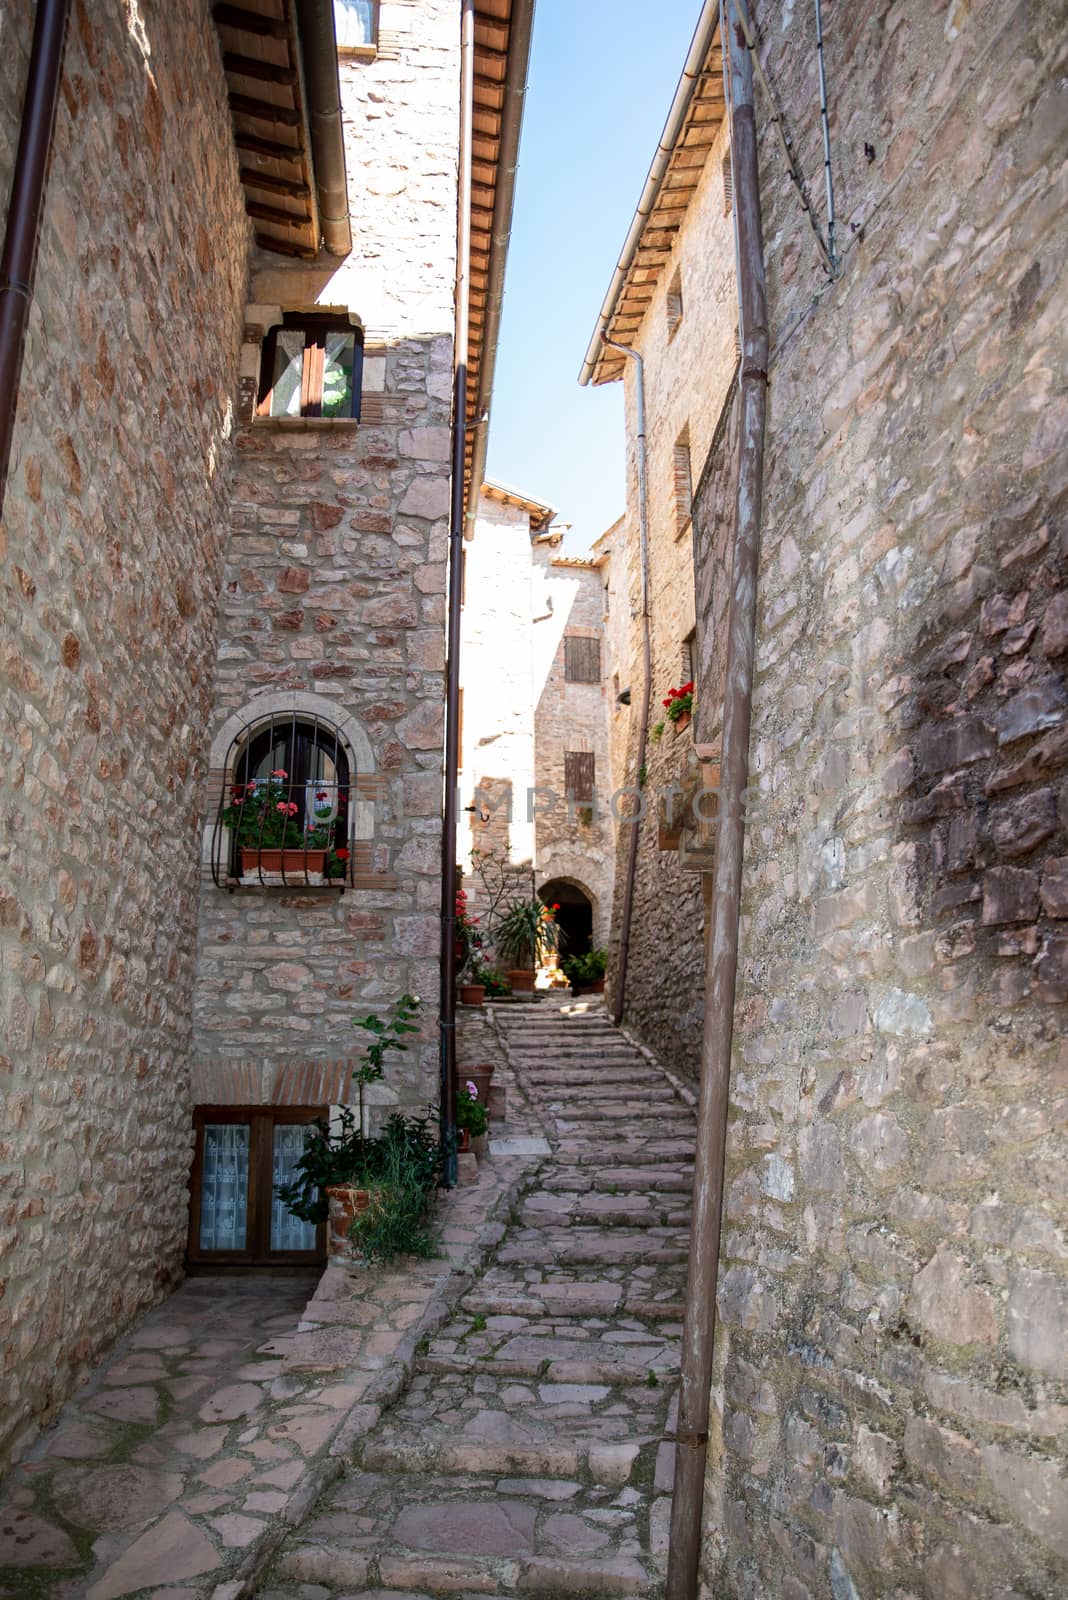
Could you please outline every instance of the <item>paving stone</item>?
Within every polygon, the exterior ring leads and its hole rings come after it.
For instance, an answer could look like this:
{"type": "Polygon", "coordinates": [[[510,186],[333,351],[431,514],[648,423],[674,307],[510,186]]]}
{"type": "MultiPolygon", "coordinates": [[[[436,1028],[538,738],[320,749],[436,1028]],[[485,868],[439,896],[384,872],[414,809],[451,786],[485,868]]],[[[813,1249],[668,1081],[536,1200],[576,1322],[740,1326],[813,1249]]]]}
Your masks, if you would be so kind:
{"type": "Polygon", "coordinates": [[[87,1600],[112,1600],[148,1587],[197,1577],[216,1570],[221,1562],[219,1552],[205,1533],[181,1512],[172,1511],[128,1548],[87,1591],[87,1600]]]}
{"type": "Polygon", "coordinates": [[[183,1479],[180,1475],[132,1465],[116,1464],[62,1469],[52,1477],[51,1495],[59,1514],[79,1528],[106,1531],[132,1527],[148,1521],[177,1500],[183,1489],[183,1479]]]}

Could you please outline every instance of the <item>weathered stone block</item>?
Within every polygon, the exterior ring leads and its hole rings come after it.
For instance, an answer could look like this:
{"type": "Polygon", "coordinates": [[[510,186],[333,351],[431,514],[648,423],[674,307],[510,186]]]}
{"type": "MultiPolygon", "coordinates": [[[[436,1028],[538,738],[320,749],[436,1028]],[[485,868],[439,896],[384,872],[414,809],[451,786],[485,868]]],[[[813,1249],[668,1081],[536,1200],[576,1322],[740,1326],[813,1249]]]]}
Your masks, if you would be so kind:
{"type": "Polygon", "coordinates": [[[1039,897],[1039,879],[1035,872],[1019,868],[999,867],[985,873],[982,882],[983,897],[982,922],[985,927],[1009,922],[1033,920],[1038,915],[1039,897]]]}

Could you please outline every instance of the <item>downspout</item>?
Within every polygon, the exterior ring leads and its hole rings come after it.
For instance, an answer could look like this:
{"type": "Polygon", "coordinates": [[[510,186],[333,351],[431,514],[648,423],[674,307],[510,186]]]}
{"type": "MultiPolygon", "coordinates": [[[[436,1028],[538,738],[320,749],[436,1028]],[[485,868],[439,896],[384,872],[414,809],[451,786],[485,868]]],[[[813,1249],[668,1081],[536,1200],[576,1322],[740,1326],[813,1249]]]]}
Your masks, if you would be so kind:
{"type": "Polygon", "coordinates": [[[459,740],[459,667],[466,454],[471,257],[471,208],[475,34],[474,0],[462,0],[461,47],[458,252],[457,256],[450,540],[449,547],[444,796],[443,813],[439,1036],[440,1132],[445,1158],[445,1182],[451,1188],[457,1181],[456,1130],[456,975],[457,807],[459,740]]]}
{"type": "MultiPolygon", "coordinates": [[[[535,0],[512,0],[509,43],[499,141],[498,169],[495,190],[481,360],[475,414],[480,420],[488,417],[493,390],[508,248],[512,223],[519,148],[529,65],[535,0]]],[[[479,498],[485,475],[489,429],[484,421],[475,432],[465,531],[466,539],[473,538],[479,498]]]]}
{"type": "Polygon", "coordinates": [[[71,0],[38,0],[16,157],[12,179],[2,257],[0,261],[0,513],[4,502],[12,446],[25,334],[32,294],[47,172],[50,160],[71,0]]]}
{"type": "Polygon", "coordinates": [[[720,806],[717,825],[713,914],[709,940],[688,1279],[686,1294],[666,1600],[693,1600],[697,1593],[713,1356],[738,948],[744,838],[744,802],[748,773],[763,481],[763,463],[769,352],[752,67],[741,29],[723,27],[723,37],[730,50],[730,102],[742,350],[739,384],[740,432],[727,676],[724,704],[720,806]]]}
{"type": "Polygon", "coordinates": [[[623,1017],[643,800],[642,770],[645,764],[652,691],[652,670],[650,626],[646,435],[646,421],[643,360],[637,351],[608,339],[602,334],[603,343],[621,352],[635,363],[636,392],[639,541],[642,646],[644,683],[639,731],[635,814],[631,821],[618,953],[612,991],[612,1017],[618,1027],[623,1017]]]}
{"type": "Polygon", "coordinates": [[[320,228],[325,249],[335,256],[347,256],[352,249],[337,49],[332,0],[297,0],[297,11],[320,228]]]}

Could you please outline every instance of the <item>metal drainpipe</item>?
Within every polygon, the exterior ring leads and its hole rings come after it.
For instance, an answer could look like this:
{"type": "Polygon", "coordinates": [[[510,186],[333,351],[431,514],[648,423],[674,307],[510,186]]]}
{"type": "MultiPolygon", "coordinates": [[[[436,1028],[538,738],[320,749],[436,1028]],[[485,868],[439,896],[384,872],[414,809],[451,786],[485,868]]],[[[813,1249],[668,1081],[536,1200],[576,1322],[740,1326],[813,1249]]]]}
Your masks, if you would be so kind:
{"type": "Polygon", "coordinates": [[[2,513],[13,437],[25,334],[32,294],[47,172],[50,158],[71,0],[38,0],[15,164],[12,179],[3,252],[0,261],[0,509],[2,513]]]}
{"type": "Polygon", "coordinates": [[[336,37],[332,0],[297,0],[299,31],[320,226],[324,247],[333,255],[347,256],[352,247],[336,37]]]}
{"type": "Polygon", "coordinates": [[[637,784],[638,792],[637,813],[631,823],[617,965],[612,995],[612,1015],[616,1025],[622,1023],[641,822],[642,795],[641,770],[645,763],[652,690],[652,672],[650,626],[646,438],[646,422],[643,361],[639,353],[602,335],[603,343],[620,351],[635,363],[636,389],[641,608],[644,684],[639,732],[637,784]]]}
{"type": "Polygon", "coordinates": [[[739,384],[740,433],[727,678],[724,703],[720,804],[717,831],[713,911],[707,972],[689,1265],[684,1321],[674,1483],[666,1590],[667,1600],[693,1600],[697,1593],[713,1355],[737,963],[744,837],[744,800],[748,771],[763,481],[763,462],[769,352],[752,67],[741,30],[723,28],[723,38],[730,43],[731,129],[743,347],[739,384]]]}
{"type": "Polygon", "coordinates": [[[457,797],[459,745],[459,656],[460,652],[469,324],[470,312],[471,199],[475,33],[474,0],[463,0],[461,23],[461,103],[458,240],[455,329],[451,519],[448,574],[449,600],[447,635],[445,764],[443,817],[439,1042],[440,1082],[440,1132],[445,1155],[445,1180],[450,1188],[457,1182],[455,1101],[456,1093],[456,987],[457,797]]]}

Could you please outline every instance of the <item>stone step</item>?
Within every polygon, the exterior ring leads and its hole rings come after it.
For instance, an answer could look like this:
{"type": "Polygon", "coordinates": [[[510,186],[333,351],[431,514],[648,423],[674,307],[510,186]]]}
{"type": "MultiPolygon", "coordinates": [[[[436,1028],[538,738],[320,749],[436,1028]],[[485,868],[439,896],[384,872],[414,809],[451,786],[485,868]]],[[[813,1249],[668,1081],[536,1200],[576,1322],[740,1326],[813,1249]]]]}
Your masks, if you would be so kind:
{"type": "Polygon", "coordinates": [[[637,1293],[622,1286],[612,1285],[614,1294],[605,1296],[595,1284],[584,1292],[581,1284],[574,1285],[574,1294],[551,1293],[553,1286],[547,1285],[534,1292],[518,1284],[510,1291],[504,1288],[473,1292],[464,1299],[464,1311],[489,1317],[510,1316],[529,1318],[549,1317],[564,1312],[577,1316],[608,1316],[620,1314],[643,1320],[679,1321],[683,1317],[684,1303],[681,1294],[659,1300],[648,1294],[637,1293]]]}
{"type": "Polygon", "coordinates": [[[679,1337],[622,1312],[609,1322],[604,1313],[584,1315],[573,1309],[528,1318],[521,1315],[477,1315],[466,1307],[432,1339],[420,1361],[420,1370],[481,1375],[485,1380],[472,1400],[461,1385],[428,1386],[415,1383],[402,1408],[418,1431],[434,1416],[465,1417],[474,1406],[494,1406],[524,1421],[529,1407],[539,1426],[549,1407],[579,1406],[579,1412],[554,1410],[554,1420],[576,1415],[601,1436],[626,1439],[637,1399],[641,1428],[655,1426],[658,1387],[674,1379],[678,1369],[679,1337]],[[541,1385],[609,1385],[599,1397],[618,1409],[601,1418],[590,1394],[564,1393],[547,1397],[541,1390],[515,1381],[534,1379],[541,1385]]]}
{"type": "Polygon", "coordinates": [[[561,1262],[571,1265],[613,1266],[687,1262],[689,1237],[684,1229],[645,1229],[629,1230],[623,1226],[603,1229],[545,1226],[526,1229],[509,1237],[497,1253],[497,1261],[502,1265],[549,1265],[561,1262]]]}
{"type": "MultiPolygon", "coordinates": [[[[359,1463],[365,1471],[412,1474],[490,1474],[580,1481],[619,1491],[637,1476],[643,1452],[646,1458],[645,1471],[652,1466],[660,1440],[661,1429],[623,1439],[604,1440],[588,1434],[576,1419],[567,1430],[548,1427],[526,1437],[508,1438],[507,1433],[518,1432],[511,1412],[481,1412],[484,1437],[468,1436],[446,1427],[379,1429],[363,1443],[359,1463]]],[[[438,1368],[432,1376],[449,1370],[438,1368]]]]}
{"type": "Polygon", "coordinates": [[[677,1197],[629,1191],[619,1195],[598,1192],[582,1195],[540,1191],[527,1200],[520,1214],[524,1226],[537,1226],[545,1220],[556,1225],[574,1227],[594,1224],[629,1227],[688,1227],[690,1222],[689,1204],[680,1204],[677,1197]]]}
{"type": "Polygon", "coordinates": [[[694,1139],[670,1138],[666,1139],[640,1140],[619,1137],[614,1129],[607,1141],[592,1140],[587,1137],[571,1136],[559,1141],[555,1154],[555,1165],[560,1170],[605,1165],[608,1159],[617,1159],[621,1164],[654,1168],[668,1162],[692,1161],[694,1152],[694,1139]]]}
{"type": "Polygon", "coordinates": [[[550,1087],[595,1087],[605,1090],[614,1086],[644,1088],[655,1081],[661,1087],[670,1087],[660,1080],[650,1080],[648,1073],[639,1068],[624,1064],[586,1069],[582,1067],[555,1067],[525,1072],[526,1081],[543,1092],[550,1087]]]}
{"type": "MultiPolygon", "coordinates": [[[[637,1098],[637,1086],[630,1081],[623,1083],[602,1083],[588,1079],[571,1083],[535,1083],[531,1084],[542,1100],[580,1108],[588,1107],[592,1110],[612,1106],[624,1095],[629,1104],[637,1098]]],[[[682,1105],[671,1086],[665,1083],[649,1085],[640,1091],[640,1102],[647,1107],[682,1105]]]]}
{"type": "Polygon", "coordinates": [[[549,1192],[585,1193],[594,1190],[613,1193],[635,1190],[687,1194],[692,1190],[693,1176],[692,1164],[673,1166],[622,1166],[591,1170],[566,1170],[548,1175],[542,1182],[542,1188],[549,1192]]]}
{"type": "Polygon", "coordinates": [[[402,1470],[356,1472],[334,1488],[282,1558],[277,1569],[283,1579],[369,1597],[403,1593],[406,1600],[442,1593],[537,1597],[588,1596],[637,1597],[649,1594],[656,1583],[644,1529],[632,1496],[570,1478],[531,1476],[446,1475],[402,1470]]]}

